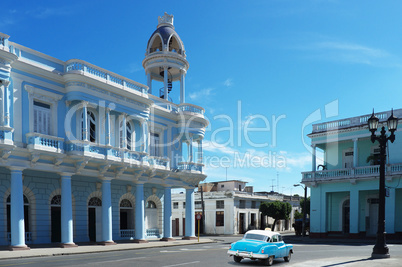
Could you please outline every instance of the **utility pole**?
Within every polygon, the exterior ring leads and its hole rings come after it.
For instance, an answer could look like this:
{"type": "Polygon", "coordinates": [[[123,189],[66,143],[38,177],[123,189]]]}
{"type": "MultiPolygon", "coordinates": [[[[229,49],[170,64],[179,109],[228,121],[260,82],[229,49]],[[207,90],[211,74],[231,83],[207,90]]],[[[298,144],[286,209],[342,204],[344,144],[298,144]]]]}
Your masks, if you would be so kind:
{"type": "Polygon", "coordinates": [[[205,210],[203,196],[203,186],[201,183],[201,195],[202,211],[202,218],[201,218],[202,220],[201,233],[204,233],[205,221],[205,210]]]}

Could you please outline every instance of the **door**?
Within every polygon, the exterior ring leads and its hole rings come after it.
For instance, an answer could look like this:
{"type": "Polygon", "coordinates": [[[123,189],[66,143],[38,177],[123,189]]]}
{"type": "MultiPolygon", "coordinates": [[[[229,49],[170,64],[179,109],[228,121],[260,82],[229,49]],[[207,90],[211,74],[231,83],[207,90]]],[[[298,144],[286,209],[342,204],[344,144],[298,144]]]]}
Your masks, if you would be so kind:
{"type": "Polygon", "coordinates": [[[121,230],[125,230],[128,229],[128,211],[126,210],[121,209],[120,212],[120,228],[121,230]]]}
{"type": "Polygon", "coordinates": [[[240,213],[239,216],[240,216],[239,223],[239,234],[243,234],[245,233],[244,230],[244,213],[240,213]]]}
{"type": "Polygon", "coordinates": [[[346,169],[347,168],[352,168],[353,166],[353,150],[349,150],[351,149],[344,151],[343,156],[343,165],[342,167],[346,169]]]}
{"type": "Polygon", "coordinates": [[[92,207],[88,208],[88,230],[89,240],[92,242],[96,242],[96,211],[95,207],[92,207]]]}
{"type": "Polygon", "coordinates": [[[369,225],[367,233],[368,236],[375,236],[377,232],[378,228],[378,212],[379,206],[378,199],[372,199],[370,200],[369,215],[369,225]]]}
{"type": "Polygon", "coordinates": [[[183,235],[184,237],[186,233],[185,230],[185,218],[182,219],[183,225],[183,235]]]}
{"type": "Polygon", "coordinates": [[[345,234],[349,233],[350,225],[350,200],[346,200],[343,204],[343,233],[345,233],[345,234]]]}
{"type": "Polygon", "coordinates": [[[59,207],[51,207],[51,242],[61,242],[61,208],[59,207]]]}

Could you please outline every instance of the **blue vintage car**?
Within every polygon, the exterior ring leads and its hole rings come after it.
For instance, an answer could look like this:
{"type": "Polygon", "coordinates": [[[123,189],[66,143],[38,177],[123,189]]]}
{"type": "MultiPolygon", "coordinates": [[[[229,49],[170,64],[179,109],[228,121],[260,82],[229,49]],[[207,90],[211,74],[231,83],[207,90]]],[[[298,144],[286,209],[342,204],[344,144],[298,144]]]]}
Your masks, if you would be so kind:
{"type": "Polygon", "coordinates": [[[285,262],[289,262],[291,258],[291,254],[293,253],[293,245],[285,244],[280,234],[276,232],[260,230],[251,230],[246,232],[243,239],[231,244],[229,250],[227,252],[229,256],[233,256],[234,262],[239,262],[243,259],[260,260],[266,265],[271,266],[275,258],[284,258],[285,262]]]}

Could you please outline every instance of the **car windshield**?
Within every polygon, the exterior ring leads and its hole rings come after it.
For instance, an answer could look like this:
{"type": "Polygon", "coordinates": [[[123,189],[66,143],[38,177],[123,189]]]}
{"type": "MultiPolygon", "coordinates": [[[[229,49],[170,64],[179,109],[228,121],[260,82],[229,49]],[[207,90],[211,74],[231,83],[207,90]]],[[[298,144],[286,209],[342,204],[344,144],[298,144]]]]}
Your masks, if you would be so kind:
{"type": "Polygon", "coordinates": [[[254,240],[267,241],[267,242],[269,241],[269,237],[263,235],[257,234],[247,233],[249,234],[245,234],[244,239],[250,239],[254,240]]]}

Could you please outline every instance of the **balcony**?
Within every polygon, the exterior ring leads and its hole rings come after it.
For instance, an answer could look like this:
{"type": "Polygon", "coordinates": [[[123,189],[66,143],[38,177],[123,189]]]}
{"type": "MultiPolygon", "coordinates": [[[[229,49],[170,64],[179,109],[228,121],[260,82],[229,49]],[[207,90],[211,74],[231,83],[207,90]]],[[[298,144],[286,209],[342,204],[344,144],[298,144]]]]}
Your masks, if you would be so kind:
{"type": "MultiPolygon", "coordinates": [[[[373,178],[379,176],[379,165],[375,165],[371,166],[357,167],[355,168],[343,169],[327,170],[311,172],[302,172],[302,182],[320,182],[336,180],[358,179],[363,178],[373,178]]],[[[386,176],[398,175],[402,174],[402,162],[397,164],[390,164],[386,165],[386,176]]]]}
{"type": "Polygon", "coordinates": [[[54,137],[56,136],[51,136],[39,133],[28,133],[26,134],[27,142],[27,148],[31,151],[41,151],[55,153],[63,153],[64,151],[64,138],[54,137]]]}
{"type": "MultiPolygon", "coordinates": [[[[369,115],[364,115],[345,119],[334,121],[316,124],[313,125],[313,129],[312,134],[316,133],[334,130],[345,129],[345,128],[356,127],[367,126],[367,122],[371,115],[372,114],[367,114],[369,115]]],[[[380,122],[381,123],[386,122],[386,121],[389,117],[391,115],[391,110],[386,112],[374,113],[379,118],[380,122]]],[[[402,116],[402,109],[398,109],[393,111],[395,116],[399,117],[400,119],[402,116]]]]}
{"type": "Polygon", "coordinates": [[[204,115],[205,110],[201,107],[191,104],[183,103],[185,104],[182,104],[178,105],[178,111],[181,112],[185,113],[189,113],[193,115],[204,115]]]}
{"type": "Polygon", "coordinates": [[[124,77],[96,66],[84,61],[76,59],[67,61],[65,69],[65,74],[79,74],[93,78],[100,81],[123,89],[127,88],[146,94],[148,90],[148,88],[132,80],[128,79],[124,77]]]}
{"type": "Polygon", "coordinates": [[[170,170],[170,161],[169,159],[164,157],[159,157],[151,156],[149,157],[148,158],[148,162],[150,166],[154,168],[161,169],[170,170]]]}
{"type": "Polygon", "coordinates": [[[200,163],[190,162],[179,162],[177,165],[178,170],[183,171],[194,172],[198,172],[202,173],[202,169],[204,165],[205,164],[200,163]]]}

